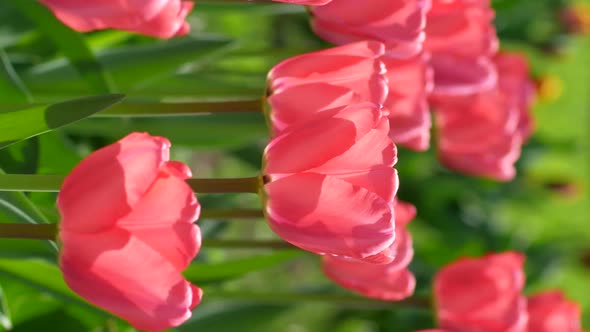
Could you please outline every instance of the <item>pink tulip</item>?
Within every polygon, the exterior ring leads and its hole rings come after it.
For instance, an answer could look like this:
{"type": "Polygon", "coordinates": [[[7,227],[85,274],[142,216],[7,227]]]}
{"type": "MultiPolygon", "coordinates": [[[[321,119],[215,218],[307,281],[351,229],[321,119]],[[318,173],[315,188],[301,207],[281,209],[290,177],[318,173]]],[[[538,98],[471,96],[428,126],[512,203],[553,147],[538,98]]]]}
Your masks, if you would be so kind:
{"type": "Polygon", "coordinates": [[[439,323],[442,328],[457,332],[469,331],[486,332],[526,332],[527,317],[526,306],[526,299],[521,295],[525,280],[523,269],[524,256],[513,251],[500,254],[492,254],[479,258],[463,258],[443,268],[436,274],[434,282],[434,296],[439,323]]]}
{"type": "Polygon", "coordinates": [[[58,196],[58,206],[62,219],[59,227],[59,239],[61,246],[59,263],[65,280],[72,290],[91,303],[127,320],[136,328],[141,330],[158,331],[177,326],[190,318],[192,309],[200,303],[202,291],[185,280],[181,273],[188,265],[200,249],[201,239],[199,227],[192,223],[199,217],[200,207],[191,189],[184,180],[191,176],[190,170],[180,162],[168,161],[170,144],[167,139],[134,132],[114,144],[93,152],[77,166],[66,179],[58,196]]]}
{"type": "Polygon", "coordinates": [[[316,114],[306,122],[290,126],[273,139],[265,150],[265,209],[271,228],[286,241],[305,250],[320,254],[359,259],[370,259],[390,246],[395,238],[392,203],[397,189],[397,173],[392,167],[396,161],[395,146],[388,136],[389,126],[378,105],[364,103],[330,110],[316,114]]]}
{"type": "Polygon", "coordinates": [[[387,81],[385,77],[385,68],[379,59],[384,51],[384,45],[378,42],[368,41],[328,49],[292,57],[276,65],[269,73],[268,77],[269,95],[268,101],[271,108],[270,116],[274,132],[277,133],[294,124],[306,121],[317,113],[337,107],[360,102],[373,102],[377,104],[382,104],[387,96],[388,91],[387,81]]]}
{"type": "Polygon", "coordinates": [[[362,40],[377,40],[385,43],[388,55],[398,58],[408,58],[421,52],[424,39],[425,16],[430,6],[430,0],[366,0],[360,5],[358,0],[333,0],[328,4],[323,6],[311,8],[311,25],[316,34],[322,38],[332,43],[341,45],[362,40]]]}
{"type": "Polygon", "coordinates": [[[558,291],[551,291],[537,294],[529,298],[528,303],[528,311],[529,317],[528,332],[578,332],[582,331],[580,322],[581,320],[581,311],[578,305],[565,299],[562,293],[558,291]]]}
{"type": "Polygon", "coordinates": [[[334,0],[272,0],[276,2],[281,2],[293,4],[302,5],[317,6],[324,5],[334,0]]]}
{"type": "Polygon", "coordinates": [[[521,146],[530,135],[532,130],[532,121],[529,114],[529,110],[532,104],[534,92],[533,84],[528,77],[528,69],[525,59],[515,54],[501,54],[494,58],[500,75],[497,86],[494,90],[467,96],[441,97],[432,99],[435,109],[439,138],[439,156],[443,164],[452,169],[469,174],[489,177],[499,180],[511,180],[516,174],[514,166],[520,155],[521,146]]]}
{"type": "Polygon", "coordinates": [[[396,241],[387,249],[394,258],[392,262],[385,264],[378,264],[330,256],[323,256],[322,267],[327,277],[343,287],[368,297],[390,301],[398,301],[413,295],[416,282],[414,276],[407,268],[413,256],[412,238],[404,226],[415,216],[416,212],[414,205],[398,201],[394,206],[396,222],[396,241]]]}
{"type": "Polygon", "coordinates": [[[428,65],[428,56],[422,54],[409,59],[401,60],[385,56],[381,58],[387,69],[386,75],[389,85],[389,93],[384,105],[385,110],[389,112],[390,128],[390,137],[395,143],[417,151],[427,150],[429,146],[431,121],[428,102],[427,98],[433,87],[432,72],[428,65]]]}
{"type": "Polygon", "coordinates": [[[55,0],[39,0],[45,5],[51,9],[58,19],[71,28],[78,31],[83,32],[106,29],[115,29],[129,31],[160,38],[169,38],[187,34],[190,28],[185,19],[193,7],[193,2],[176,0],[55,0]]]}
{"type": "Polygon", "coordinates": [[[497,51],[498,41],[493,24],[494,13],[489,0],[433,0],[432,7],[427,16],[425,50],[432,55],[431,65],[434,70],[435,85],[433,94],[438,95],[461,95],[470,94],[491,89],[496,83],[497,75],[491,59],[497,51]]]}

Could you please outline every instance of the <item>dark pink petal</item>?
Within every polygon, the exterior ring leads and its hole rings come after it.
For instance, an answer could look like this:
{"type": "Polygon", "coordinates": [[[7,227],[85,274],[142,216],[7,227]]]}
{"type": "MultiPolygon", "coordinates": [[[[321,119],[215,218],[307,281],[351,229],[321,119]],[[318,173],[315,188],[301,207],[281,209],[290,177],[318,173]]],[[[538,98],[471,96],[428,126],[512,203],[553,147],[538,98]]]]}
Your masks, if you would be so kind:
{"type": "Polygon", "coordinates": [[[430,61],[430,65],[434,72],[434,83],[433,96],[448,96],[467,95],[490,90],[494,88],[498,79],[498,75],[495,67],[492,61],[486,57],[480,57],[468,58],[444,54],[433,56],[430,61]]]}
{"type": "Polygon", "coordinates": [[[461,259],[443,268],[436,274],[434,284],[434,294],[438,318],[442,327],[455,330],[494,332],[511,331],[525,331],[527,318],[526,307],[526,302],[521,294],[524,284],[524,273],[523,268],[524,258],[521,254],[513,252],[507,252],[500,254],[493,254],[478,258],[467,258],[461,259]]]}
{"type": "Polygon", "coordinates": [[[323,261],[322,268],[325,274],[333,281],[343,287],[367,297],[390,301],[398,301],[406,298],[412,295],[415,288],[416,280],[410,271],[404,268],[398,269],[388,264],[374,264],[345,260],[334,257],[324,256],[323,261]]]}
{"type": "Polygon", "coordinates": [[[49,7],[62,22],[75,30],[83,32],[106,29],[115,29],[124,30],[161,38],[167,38],[188,33],[189,26],[185,19],[193,6],[193,2],[177,0],[147,0],[143,1],[133,0],[97,0],[87,1],[65,0],[41,0],[42,3],[49,7]]]}
{"type": "Polygon", "coordinates": [[[552,332],[556,331],[565,332],[581,332],[581,311],[580,306],[575,303],[568,301],[560,291],[550,291],[539,293],[529,298],[528,303],[529,322],[528,327],[528,332],[552,332]]]}
{"type": "Polygon", "coordinates": [[[430,137],[431,122],[427,97],[431,93],[433,85],[432,72],[428,65],[428,57],[424,55],[420,55],[406,60],[401,60],[389,57],[383,57],[382,60],[388,70],[386,75],[389,83],[389,95],[384,104],[384,109],[389,112],[390,136],[395,143],[415,150],[422,151],[428,149],[430,137]]]}
{"type": "Polygon", "coordinates": [[[400,58],[406,58],[415,55],[421,51],[424,38],[425,15],[430,6],[430,0],[367,0],[365,4],[360,6],[357,0],[333,0],[329,4],[311,9],[311,22],[313,30],[323,39],[336,44],[345,44],[362,40],[378,40],[384,43],[389,55],[400,58]]]}
{"type": "Polygon", "coordinates": [[[320,254],[361,259],[375,254],[390,246],[394,239],[393,211],[390,204],[374,193],[331,176],[309,173],[303,173],[279,179],[265,185],[266,201],[266,213],[273,231],[290,243],[308,251],[320,254]]]}

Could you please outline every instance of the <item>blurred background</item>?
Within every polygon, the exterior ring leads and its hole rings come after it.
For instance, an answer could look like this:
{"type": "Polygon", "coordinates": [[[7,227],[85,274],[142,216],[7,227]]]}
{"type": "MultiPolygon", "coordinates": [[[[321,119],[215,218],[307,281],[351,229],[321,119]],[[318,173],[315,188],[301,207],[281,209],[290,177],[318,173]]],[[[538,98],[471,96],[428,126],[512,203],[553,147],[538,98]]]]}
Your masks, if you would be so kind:
{"type": "MultiPolygon", "coordinates": [[[[398,168],[401,181],[399,197],[417,206],[419,215],[410,225],[416,253],[410,268],[419,279],[414,300],[391,304],[363,301],[332,284],[320,271],[318,257],[295,250],[205,247],[185,275],[205,290],[204,302],[196,309],[191,320],[176,331],[405,332],[436,326],[428,304],[432,277],[440,267],[464,255],[478,256],[491,251],[517,250],[526,253],[527,294],[544,289],[560,288],[583,307],[584,326],[590,329],[590,201],[588,193],[590,176],[590,0],[493,0],[497,12],[496,25],[503,49],[521,51],[528,56],[539,95],[534,111],[536,133],[524,148],[515,181],[502,183],[452,173],[439,164],[434,149],[422,154],[400,148],[398,168]]],[[[256,99],[264,95],[266,72],[283,58],[329,46],[312,34],[303,7],[278,4],[233,4],[197,3],[189,21],[193,27],[189,37],[163,41],[112,30],[82,35],[68,30],[32,0],[5,0],[0,2],[0,112],[11,105],[33,102],[51,102],[114,91],[126,93],[129,99],[148,101],[178,101],[256,99]]],[[[0,150],[0,168],[7,173],[66,174],[80,159],[94,149],[114,141],[134,130],[168,137],[173,143],[173,159],[189,162],[196,178],[255,176],[260,172],[262,151],[269,138],[262,113],[240,113],[158,118],[114,118],[94,117],[0,150]]],[[[88,305],[66,288],[55,262],[55,250],[40,241],[1,240],[0,245],[0,331],[133,331],[126,324],[88,305]]],[[[0,222],[58,221],[54,193],[25,194],[0,192],[0,222]]],[[[263,220],[204,220],[200,221],[206,239],[276,239],[263,220]]],[[[236,195],[199,195],[204,209],[260,207],[256,195],[236,195]]]]}

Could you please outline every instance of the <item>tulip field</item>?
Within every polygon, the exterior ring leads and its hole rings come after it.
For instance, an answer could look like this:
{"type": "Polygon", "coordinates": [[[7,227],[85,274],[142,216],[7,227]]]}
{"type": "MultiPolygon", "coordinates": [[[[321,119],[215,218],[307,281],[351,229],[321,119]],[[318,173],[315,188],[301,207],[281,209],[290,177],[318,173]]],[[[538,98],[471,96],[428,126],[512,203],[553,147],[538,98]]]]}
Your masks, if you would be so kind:
{"type": "Polygon", "coordinates": [[[4,0],[0,2],[0,332],[131,332],[136,331],[209,332],[590,332],[590,13],[589,0],[4,0]]]}

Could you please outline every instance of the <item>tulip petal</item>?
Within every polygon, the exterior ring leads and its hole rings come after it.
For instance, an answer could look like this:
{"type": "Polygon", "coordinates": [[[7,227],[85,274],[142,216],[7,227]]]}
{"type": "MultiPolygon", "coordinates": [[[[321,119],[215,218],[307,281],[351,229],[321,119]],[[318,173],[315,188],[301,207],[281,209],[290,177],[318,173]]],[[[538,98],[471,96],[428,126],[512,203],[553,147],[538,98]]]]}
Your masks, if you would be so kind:
{"type": "Polygon", "coordinates": [[[580,306],[575,303],[568,301],[560,291],[549,291],[537,294],[528,299],[528,304],[529,322],[528,327],[530,332],[552,332],[556,331],[565,332],[581,332],[581,311],[580,306]]]}
{"type": "Polygon", "coordinates": [[[355,186],[334,177],[311,173],[304,173],[286,177],[266,184],[265,188],[268,198],[266,212],[272,229],[281,237],[292,244],[308,251],[323,254],[360,259],[376,254],[391,245],[395,235],[391,205],[375,194],[361,187],[355,186]]]}
{"type": "Polygon", "coordinates": [[[524,284],[524,256],[513,251],[500,254],[493,254],[480,258],[467,258],[461,259],[441,269],[435,277],[434,291],[437,308],[437,314],[443,328],[462,330],[479,329],[486,332],[521,331],[527,326],[526,302],[521,294],[524,284]]]}
{"type": "MultiPolygon", "coordinates": [[[[388,119],[382,118],[376,129],[373,129],[368,132],[346,151],[339,155],[329,160],[320,166],[311,170],[315,172],[332,174],[345,173],[353,173],[367,170],[374,166],[386,166],[393,167],[397,160],[397,153],[396,148],[388,135],[389,130],[388,119]]],[[[366,110],[360,109],[359,112],[366,112],[366,110]]]]}
{"type": "Polygon", "coordinates": [[[180,178],[174,176],[178,170],[178,163],[167,163],[172,164],[174,173],[170,173],[168,164],[164,166],[160,177],[156,180],[131,213],[119,222],[117,226],[130,232],[136,237],[161,255],[179,271],[185,269],[197,254],[201,244],[200,228],[192,223],[198,219],[200,211],[200,206],[190,187],[180,178]]]}
{"type": "Polygon", "coordinates": [[[432,56],[430,63],[434,72],[434,85],[433,94],[436,96],[446,96],[467,95],[490,90],[494,88],[498,79],[498,75],[495,66],[489,58],[485,57],[469,58],[452,55],[441,54],[432,56]]]}
{"type": "Polygon", "coordinates": [[[379,166],[374,166],[366,170],[353,173],[331,174],[330,175],[345,181],[356,186],[359,186],[377,194],[383,199],[388,202],[392,202],[399,187],[399,183],[398,174],[396,170],[389,166],[383,165],[377,165],[379,166]]]}
{"type": "Polygon", "coordinates": [[[129,135],[118,142],[96,151],[83,160],[66,178],[59,193],[57,202],[62,218],[60,228],[72,231],[90,233],[99,231],[113,226],[116,221],[128,214],[152,184],[159,173],[161,165],[168,160],[170,143],[163,137],[153,137],[146,134],[135,133],[129,135]],[[108,205],[102,204],[109,201],[108,205]]]}
{"type": "Polygon", "coordinates": [[[184,21],[193,6],[193,2],[177,0],[101,0],[87,1],[67,0],[40,0],[43,4],[50,8],[58,19],[73,29],[78,31],[85,32],[110,28],[130,31],[161,38],[167,38],[188,33],[188,24],[184,21]]]}
{"type": "Polygon", "coordinates": [[[398,269],[387,264],[372,264],[355,261],[350,261],[341,259],[334,257],[324,256],[323,261],[322,268],[325,274],[332,280],[343,287],[358,293],[367,297],[390,301],[398,301],[406,298],[412,295],[415,288],[416,281],[412,273],[408,270],[404,268],[398,269]]]}
{"type": "Polygon", "coordinates": [[[311,83],[294,86],[277,93],[273,93],[268,99],[271,109],[271,121],[275,135],[279,133],[290,126],[307,121],[316,114],[323,111],[356,103],[361,101],[361,97],[349,88],[325,83],[311,83]]]}
{"type": "Polygon", "coordinates": [[[431,121],[427,98],[433,87],[433,73],[427,62],[429,57],[422,55],[405,60],[401,60],[389,57],[383,57],[382,61],[388,69],[387,74],[389,85],[389,95],[384,104],[384,109],[389,112],[390,136],[395,143],[415,150],[422,151],[426,150],[429,145],[431,121]]]}
{"type": "Polygon", "coordinates": [[[271,175],[295,173],[319,167],[333,159],[345,153],[349,150],[370,131],[375,128],[381,117],[381,112],[378,106],[370,103],[363,103],[340,109],[336,109],[316,114],[314,118],[300,125],[290,127],[270,142],[265,151],[266,165],[265,173],[271,175]]]}
{"type": "Polygon", "coordinates": [[[430,0],[400,0],[396,1],[386,0],[371,0],[364,6],[359,6],[356,0],[335,0],[328,4],[310,9],[312,13],[311,24],[314,32],[323,39],[336,44],[345,44],[361,40],[378,40],[385,43],[389,55],[401,58],[411,57],[421,51],[424,38],[423,30],[426,22],[425,15],[430,6],[430,0]]]}
{"type": "Polygon", "coordinates": [[[278,93],[298,85],[316,83],[326,83],[349,88],[359,95],[363,101],[372,102],[382,104],[386,97],[388,91],[387,82],[384,76],[385,68],[379,58],[384,53],[384,44],[374,41],[365,41],[304,54],[290,58],[276,65],[268,74],[269,90],[270,94],[278,93]]]}
{"type": "Polygon", "coordinates": [[[158,331],[179,325],[190,317],[191,313],[188,308],[193,304],[195,296],[191,285],[183,277],[178,269],[147,243],[127,231],[117,228],[93,234],[83,234],[61,231],[62,249],[60,259],[60,265],[67,283],[75,292],[83,295],[86,300],[127,320],[137,329],[142,330],[158,331]]]}

